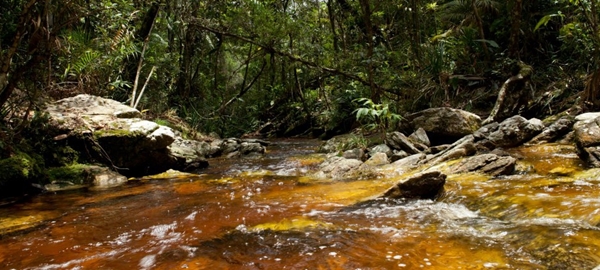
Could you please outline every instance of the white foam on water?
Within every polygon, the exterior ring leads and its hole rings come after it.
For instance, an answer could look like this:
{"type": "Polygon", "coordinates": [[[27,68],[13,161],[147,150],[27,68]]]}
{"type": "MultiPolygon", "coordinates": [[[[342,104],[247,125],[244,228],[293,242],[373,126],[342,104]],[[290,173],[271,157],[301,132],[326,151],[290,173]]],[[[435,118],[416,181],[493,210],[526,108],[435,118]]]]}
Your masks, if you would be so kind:
{"type": "Polygon", "coordinates": [[[156,255],[148,255],[141,259],[138,265],[143,269],[148,269],[155,265],[156,261],[156,255]]]}

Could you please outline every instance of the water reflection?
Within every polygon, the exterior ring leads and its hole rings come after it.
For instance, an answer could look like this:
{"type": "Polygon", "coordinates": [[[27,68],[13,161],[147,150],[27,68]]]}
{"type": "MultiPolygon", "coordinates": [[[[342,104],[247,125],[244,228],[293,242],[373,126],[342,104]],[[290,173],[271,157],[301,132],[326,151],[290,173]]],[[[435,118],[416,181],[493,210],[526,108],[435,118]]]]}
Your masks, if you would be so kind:
{"type": "Polygon", "coordinates": [[[0,208],[0,268],[5,269],[591,269],[600,263],[600,232],[597,225],[600,221],[600,182],[551,172],[554,165],[583,170],[567,147],[538,149],[528,148],[515,150],[533,170],[529,174],[493,179],[479,175],[458,175],[448,177],[447,193],[439,201],[363,200],[389,187],[389,180],[379,179],[331,183],[310,182],[299,184],[298,179],[317,164],[320,157],[312,156],[313,141],[283,141],[271,146],[266,159],[215,160],[201,176],[181,179],[144,181],[109,190],[99,191],[86,190],[37,196],[28,201],[0,208]]]}

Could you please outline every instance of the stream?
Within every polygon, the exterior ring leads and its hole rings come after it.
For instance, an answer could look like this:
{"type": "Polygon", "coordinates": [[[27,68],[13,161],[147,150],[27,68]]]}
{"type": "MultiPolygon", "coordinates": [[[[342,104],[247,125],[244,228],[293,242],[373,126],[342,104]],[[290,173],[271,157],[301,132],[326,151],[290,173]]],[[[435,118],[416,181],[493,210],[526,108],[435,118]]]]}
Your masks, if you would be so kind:
{"type": "Polygon", "coordinates": [[[584,171],[573,147],[552,145],[511,149],[510,154],[519,158],[519,174],[493,179],[480,175],[452,175],[448,177],[445,194],[437,200],[364,200],[379,194],[399,179],[382,178],[335,182],[313,181],[307,176],[324,158],[314,153],[319,141],[286,139],[274,141],[263,158],[211,159],[209,168],[194,176],[134,181],[120,187],[104,190],[88,189],[38,195],[0,207],[0,269],[595,269],[600,263],[600,177],[573,178],[571,173],[584,171]]]}

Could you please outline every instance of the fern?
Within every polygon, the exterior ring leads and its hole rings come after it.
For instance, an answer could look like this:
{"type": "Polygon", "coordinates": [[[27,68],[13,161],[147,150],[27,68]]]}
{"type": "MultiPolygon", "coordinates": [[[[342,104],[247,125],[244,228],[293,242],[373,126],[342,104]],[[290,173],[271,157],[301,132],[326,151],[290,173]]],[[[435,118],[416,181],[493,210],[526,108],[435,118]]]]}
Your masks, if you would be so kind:
{"type": "Polygon", "coordinates": [[[74,63],[71,64],[72,70],[73,70],[78,74],[82,73],[86,68],[96,63],[96,61],[101,55],[101,53],[97,51],[91,50],[86,50],[81,56],[76,59],[74,63]]]}

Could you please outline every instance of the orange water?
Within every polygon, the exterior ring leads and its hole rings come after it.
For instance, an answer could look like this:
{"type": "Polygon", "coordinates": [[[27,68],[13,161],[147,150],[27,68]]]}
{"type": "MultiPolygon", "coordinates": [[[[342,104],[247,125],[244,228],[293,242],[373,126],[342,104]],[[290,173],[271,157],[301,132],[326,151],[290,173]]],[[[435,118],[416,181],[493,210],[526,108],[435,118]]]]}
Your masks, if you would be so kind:
{"type": "Polygon", "coordinates": [[[309,171],[319,159],[309,155],[316,145],[314,141],[282,140],[273,144],[264,159],[212,160],[210,168],[193,177],[181,179],[140,181],[109,190],[84,190],[42,195],[0,208],[0,269],[591,269],[600,264],[600,229],[596,226],[600,221],[600,181],[571,179],[549,174],[553,167],[563,166],[582,171],[572,148],[522,148],[511,151],[531,167],[521,175],[495,179],[471,175],[449,177],[445,194],[440,200],[394,201],[375,200],[358,203],[390,186],[386,178],[332,183],[297,181],[309,171]]]}

